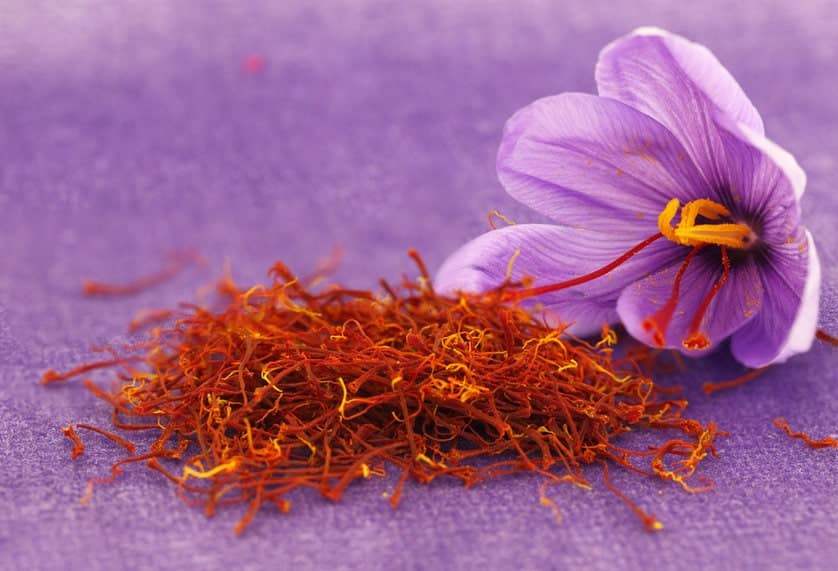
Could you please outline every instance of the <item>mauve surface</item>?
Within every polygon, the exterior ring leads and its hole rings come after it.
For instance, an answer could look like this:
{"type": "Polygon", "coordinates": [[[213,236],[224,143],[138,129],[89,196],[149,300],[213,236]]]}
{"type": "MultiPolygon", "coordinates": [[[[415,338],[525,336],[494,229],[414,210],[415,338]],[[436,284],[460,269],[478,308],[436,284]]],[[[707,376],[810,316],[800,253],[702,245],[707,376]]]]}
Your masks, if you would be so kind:
{"type": "Polygon", "coordinates": [[[303,272],[336,244],[347,250],[338,278],[356,286],[374,286],[376,278],[414,270],[403,252],[417,246],[433,268],[454,248],[485,229],[485,213],[496,206],[515,220],[540,220],[505,196],[494,175],[494,157],[504,121],[517,109],[537,97],[564,91],[594,91],[593,64],[602,45],[642,24],[660,25],[707,44],[732,71],[764,116],[769,134],[795,154],[810,176],[803,214],[817,241],[824,268],[822,327],[838,332],[837,197],[838,158],[838,5],[834,2],[703,2],[696,9],[668,1],[507,3],[469,1],[397,3],[92,2],[4,1],[0,7],[0,521],[0,567],[7,569],[479,569],[601,569],[830,568],[838,558],[838,458],[834,450],[813,451],[770,425],[776,415],[819,437],[837,430],[836,351],[822,344],[742,388],[707,398],[698,391],[701,380],[729,378],[742,372],[726,353],[695,363],[684,377],[693,417],[716,421],[732,435],[720,441],[720,457],[701,467],[717,483],[715,492],[690,496],[675,485],[619,472],[614,478],[623,490],[666,523],[665,531],[650,536],[592,470],[593,492],[561,487],[552,491],[566,518],[561,526],[538,504],[537,477],[502,479],[469,491],[452,482],[408,486],[398,512],[381,498],[393,480],[354,485],[340,505],[302,493],[287,517],[267,508],[240,539],[231,530],[242,510],[222,510],[213,520],[179,502],[169,482],[138,467],[127,471],[114,486],[99,487],[87,508],[78,503],[88,477],[106,474],[119,449],[94,435],[87,435],[88,454],[73,463],[59,428],[76,420],[108,426],[110,410],[76,383],[45,388],[36,383],[46,367],[68,368],[95,357],[88,346],[124,340],[125,325],[137,310],[189,300],[230,259],[241,282],[257,282],[277,257],[303,272]],[[193,245],[210,257],[210,269],[188,271],[171,282],[132,298],[105,301],[82,298],[78,285],[87,278],[117,281],[156,270],[162,252],[193,245]],[[241,64],[250,53],[265,58],[264,71],[248,74],[241,64]]]}

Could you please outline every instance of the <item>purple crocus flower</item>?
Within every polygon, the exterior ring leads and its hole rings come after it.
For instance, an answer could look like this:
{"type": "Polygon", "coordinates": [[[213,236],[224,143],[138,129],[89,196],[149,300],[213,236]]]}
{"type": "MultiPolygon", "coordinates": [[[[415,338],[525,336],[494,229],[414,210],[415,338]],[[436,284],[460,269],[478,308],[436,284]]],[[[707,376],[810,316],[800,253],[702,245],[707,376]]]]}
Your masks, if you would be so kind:
{"type": "Polygon", "coordinates": [[[499,181],[514,198],[554,219],[558,225],[518,224],[484,234],[459,249],[443,265],[434,281],[438,291],[484,291],[511,279],[533,278],[535,286],[519,295],[538,305],[554,322],[569,323],[571,334],[587,335],[619,319],[634,337],[648,344],[679,349],[691,355],[702,355],[730,336],[733,355],[746,366],[760,367],[808,350],[815,335],[821,270],[811,235],[800,224],[799,202],[805,186],[805,174],[791,155],[766,138],[761,117],[731,75],[706,48],[659,29],[643,28],[608,45],[601,53],[595,72],[599,95],[568,93],[541,99],[518,111],[507,123],[498,157],[499,181]]]}

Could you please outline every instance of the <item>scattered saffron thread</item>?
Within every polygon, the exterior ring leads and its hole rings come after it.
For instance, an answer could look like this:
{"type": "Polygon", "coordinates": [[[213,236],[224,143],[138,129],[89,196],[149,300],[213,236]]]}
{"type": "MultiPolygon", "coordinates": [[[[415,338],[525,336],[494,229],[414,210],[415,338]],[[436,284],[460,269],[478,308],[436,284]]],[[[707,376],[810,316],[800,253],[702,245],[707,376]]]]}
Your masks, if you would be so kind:
{"type": "Polygon", "coordinates": [[[709,395],[718,391],[734,388],[745,384],[756,378],[768,370],[769,366],[753,369],[738,377],[727,381],[715,382],[705,382],[702,386],[704,394],[709,395]]]}
{"type": "Polygon", "coordinates": [[[663,529],[663,524],[654,517],[646,512],[630,499],[610,481],[608,466],[605,461],[600,461],[603,469],[604,482],[607,488],[629,507],[642,521],[646,530],[650,532],[659,531],[663,529]]]}
{"type": "Polygon", "coordinates": [[[804,432],[794,432],[789,426],[787,422],[784,418],[775,418],[772,423],[778,428],[784,431],[789,437],[803,440],[807,445],[815,449],[830,448],[838,448],[838,439],[830,436],[816,440],[814,439],[804,432]]]}
{"type": "Polygon", "coordinates": [[[94,370],[111,368],[112,367],[123,364],[132,360],[139,360],[139,358],[133,357],[120,357],[113,359],[96,361],[84,364],[68,371],[64,373],[60,373],[52,369],[48,369],[43,375],[41,379],[41,384],[49,384],[68,380],[94,370]]]}
{"type": "Polygon", "coordinates": [[[63,435],[72,441],[73,445],[71,452],[71,458],[74,460],[83,455],[85,448],[83,443],[71,424],[62,428],[63,435]]]}
{"type": "Polygon", "coordinates": [[[75,427],[97,433],[107,438],[113,442],[121,446],[130,454],[135,454],[135,444],[117,434],[91,425],[77,423],[75,427]]]}
{"type": "Polygon", "coordinates": [[[93,281],[86,281],[82,286],[82,292],[88,296],[117,296],[134,295],[171,279],[190,265],[204,264],[204,259],[192,251],[174,252],[168,256],[167,265],[161,270],[125,284],[110,284],[93,281]]]}
{"type": "Polygon", "coordinates": [[[129,324],[129,331],[133,333],[155,324],[161,323],[172,317],[175,313],[174,311],[166,309],[146,309],[140,311],[132,320],[129,324]]]}
{"type": "MultiPolygon", "coordinates": [[[[94,395],[114,406],[113,424],[119,431],[156,431],[157,439],[139,454],[129,449],[130,441],[110,432],[80,424],[126,447],[130,455],[115,462],[108,477],[90,479],[84,501],[89,501],[95,485],[113,481],[127,464],[142,464],[176,483],[179,497],[213,515],[218,507],[242,502],[249,507],[235,531],[241,533],[266,502],[288,512],[288,492],[308,487],[337,502],[353,481],[383,476],[393,467],[402,473],[388,500],[396,508],[409,478],[424,484],[442,476],[457,478],[468,487],[492,478],[532,471],[544,477],[539,500],[559,518],[558,506],[545,493],[547,484],[566,483],[588,488],[583,467],[608,460],[625,469],[675,482],[691,493],[709,488],[688,485],[699,463],[712,454],[717,427],[682,417],[686,402],[669,398],[670,391],[658,388],[643,367],[653,359],[648,352],[612,359],[616,333],[606,327],[598,344],[562,336],[562,330],[547,326],[528,310],[504,302],[512,283],[485,294],[437,295],[420,255],[409,251],[421,274],[416,281],[405,279],[398,288],[381,281],[387,296],[331,285],[314,292],[279,262],[272,269],[273,283],[241,290],[228,275],[217,285],[218,307],[185,306],[177,321],[151,331],[150,338],[135,347],[145,353],[141,367],[123,367],[128,357],[91,363],[64,374],[47,371],[42,382],[61,380],[111,366],[119,383],[108,391],[87,380],[83,383],[94,395]],[[643,428],[672,431],[681,436],[642,450],[630,450],[614,443],[621,434],[643,428]]],[[[661,525],[616,490],[606,475],[606,485],[635,511],[649,530],[659,529],[661,525]]],[[[76,457],[83,452],[81,442],[68,426],[76,457]]]]}

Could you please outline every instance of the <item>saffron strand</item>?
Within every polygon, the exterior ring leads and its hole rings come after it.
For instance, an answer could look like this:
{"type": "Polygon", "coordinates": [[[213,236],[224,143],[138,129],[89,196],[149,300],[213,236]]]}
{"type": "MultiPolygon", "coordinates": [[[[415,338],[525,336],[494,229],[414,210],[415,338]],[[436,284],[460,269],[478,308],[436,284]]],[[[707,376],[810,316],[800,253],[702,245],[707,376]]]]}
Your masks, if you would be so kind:
{"type": "Polygon", "coordinates": [[[75,427],[97,433],[105,437],[115,443],[123,447],[129,454],[133,454],[136,452],[134,443],[131,442],[119,435],[92,425],[77,423],[75,427]]]}
{"type": "Polygon", "coordinates": [[[72,441],[73,445],[71,452],[71,458],[74,460],[83,455],[85,447],[79,436],[75,431],[72,425],[67,426],[62,428],[63,435],[72,441]]]}
{"type": "Polygon", "coordinates": [[[82,286],[82,293],[88,296],[127,296],[137,294],[171,279],[190,265],[203,263],[203,258],[194,252],[180,252],[170,255],[168,263],[163,269],[125,284],[110,284],[94,281],[85,281],[82,286]]]}
{"type": "Polygon", "coordinates": [[[721,246],[721,251],[723,270],[721,278],[713,285],[711,289],[702,301],[694,316],[690,326],[688,334],[682,343],[685,348],[692,350],[703,350],[710,346],[711,341],[706,334],[700,331],[701,324],[708,309],[712,301],[729,278],[731,270],[731,266],[726,246],[721,246]]]}
{"type": "Polygon", "coordinates": [[[115,359],[103,360],[91,362],[62,373],[60,373],[52,369],[48,369],[43,375],[41,379],[41,384],[49,384],[68,380],[94,370],[110,368],[137,359],[127,358],[117,358],[115,359]]]}
{"type": "Polygon", "coordinates": [[[604,482],[606,487],[635,513],[642,522],[647,531],[652,532],[659,531],[664,528],[663,524],[654,517],[646,512],[633,501],[629,498],[610,481],[609,470],[606,462],[602,460],[601,464],[603,469],[604,482]]]}
{"type": "Polygon", "coordinates": [[[809,447],[817,449],[828,448],[838,448],[838,439],[830,436],[819,439],[814,439],[804,432],[793,432],[785,419],[781,417],[773,419],[773,424],[778,428],[784,431],[789,437],[803,440],[809,447]]]}
{"type": "Polygon", "coordinates": [[[660,347],[665,347],[665,342],[666,332],[673,317],[679,300],[681,284],[684,276],[693,259],[703,246],[695,246],[689,253],[684,260],[679,269],[674,280],[670,296],[665,305],[652,316],[646,319],[642,324],[644,330],[652,334],[652,339],[655,344],[660,347]]]}
{"type": "Polygon", "coordinates": [[[740,376],[727,381],[715,382],[706,382],[702,385],[702,389],[705,395],[709,395],[721,390],[725,390],[741,386],[762,375],[765,371],[769,369],[769,365],[751,370],[740,376]]]}
{"type": "Polygon", "coordinates": [[[659,239],[665,237],[660,232],[647,238],[610,263],[590,273],[562,282],[531,288],[520,290],[511,290],[505,293],[504,299],[508,301],[517,301],[573,287],[594,280],[607,274],[615,269],[630,259],[635,255],[659,239]]]}

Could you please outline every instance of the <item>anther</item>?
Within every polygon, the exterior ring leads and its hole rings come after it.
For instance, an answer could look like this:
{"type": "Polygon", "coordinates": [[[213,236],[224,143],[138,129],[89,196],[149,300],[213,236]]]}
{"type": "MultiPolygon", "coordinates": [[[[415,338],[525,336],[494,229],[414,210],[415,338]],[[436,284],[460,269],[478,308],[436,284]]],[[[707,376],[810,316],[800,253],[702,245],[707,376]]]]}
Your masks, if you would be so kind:
{"type": "Polygon", "coordinates": [[[722,205],[708,199],[698,199],[685,204],[681,209],[680,221],[674,228],[671,223],[680,206],[679,199],[671,199],[661,212],[658,218],[658,227],[661,233],[669,240],[682,245],[691,246],[711,244],[740,249],[745,249],[751,245],[753,233],[748,225],[741,223],[695,224],[699,216],[711,221],[719,220],[730,216],[730,211],[722,205]]]}

